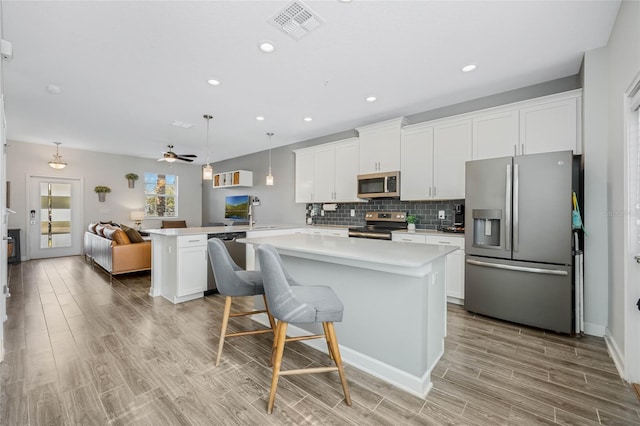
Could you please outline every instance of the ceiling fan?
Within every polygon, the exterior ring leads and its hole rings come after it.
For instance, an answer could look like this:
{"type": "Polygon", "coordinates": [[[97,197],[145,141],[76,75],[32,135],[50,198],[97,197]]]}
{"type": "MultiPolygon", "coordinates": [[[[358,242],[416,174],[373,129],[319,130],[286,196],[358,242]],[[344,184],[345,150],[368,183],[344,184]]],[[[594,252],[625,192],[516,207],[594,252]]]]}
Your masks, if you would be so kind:
{"type": "Polygon", "coordinates": [[[169,149],[167,152],[163,152],[163,157],[158,159],[157,161],[175,162],[176,160],[180,160],[188,162],[192,162],[195,161],[191,158],[197,158],[197,155],[191,154],[183,154],[179,155],[171,150],[175,147],[172,145],[167,145],[169,149]]]}

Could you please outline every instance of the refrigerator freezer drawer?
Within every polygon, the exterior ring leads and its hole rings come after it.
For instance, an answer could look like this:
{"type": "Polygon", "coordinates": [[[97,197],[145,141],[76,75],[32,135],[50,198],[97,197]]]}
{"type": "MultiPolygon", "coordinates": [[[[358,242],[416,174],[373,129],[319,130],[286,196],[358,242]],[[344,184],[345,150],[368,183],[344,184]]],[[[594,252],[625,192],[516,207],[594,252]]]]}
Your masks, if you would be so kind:
{"type": "Polygon", "coordinates": [[[466,256],[465,269],[465,310],[517,323],[569,334],[573,332],[573,274],[571,265],[561,266],[466,256]]]}

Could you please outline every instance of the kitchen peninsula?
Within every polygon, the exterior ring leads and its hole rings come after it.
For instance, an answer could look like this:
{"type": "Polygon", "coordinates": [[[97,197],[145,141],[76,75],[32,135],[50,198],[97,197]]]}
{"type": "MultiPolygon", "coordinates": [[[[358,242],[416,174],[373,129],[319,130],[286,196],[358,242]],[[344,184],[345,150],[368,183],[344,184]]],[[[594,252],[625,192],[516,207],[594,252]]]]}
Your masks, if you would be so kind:
{"type": "MultiPolygon", "coordinates": [[[[328,285],[335,291],[345,306],[343,321],[335,325],[344,361],[421,397],[425,397],[431,387],[430,373],[443,353],[446,328],[445,266],[447,255],[457,249],[451,246],[404,243],[390,243],[386,241],[301,234],[282,235],[246,238],[248,267],[254,255],[254,246],[268,242],[278,250],[289,273],[303,285],[328,285]]],[[[300,328],[289,327],[290,335],[307,333],[300,328]]],[[[308,341],[310,345],[326,352],[326,347],[314,341],[308,341]]],[[[314,325],[298,325],[306,328],[314,325]]],[[[315,333],[320,330],[306,329],[315,333]]]]}

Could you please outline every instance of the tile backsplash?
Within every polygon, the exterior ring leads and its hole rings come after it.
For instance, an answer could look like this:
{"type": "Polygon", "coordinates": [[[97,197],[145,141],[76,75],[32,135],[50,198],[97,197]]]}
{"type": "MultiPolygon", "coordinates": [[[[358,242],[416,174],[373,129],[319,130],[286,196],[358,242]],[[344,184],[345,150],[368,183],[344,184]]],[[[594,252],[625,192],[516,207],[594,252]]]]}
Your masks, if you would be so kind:
{"type": "Polygon", "coordinates": [[[370,211],[405,211],[409,214],[417,216],[418,220],[416,224],[416,229],[436,229],[442,226],[450,226],[454,222],[454,204],[464,204],[464,199],[460,200],[424,201],[409,202],[397,200],[372,200],[366,203],[342,203],[337,205],[337,211],[326,211],[321,215],[323,203],[307,204],[306,209],[307,218],[312,217],[314,225],[328,225],[361,226],[365,225],[365,212],[370,211]],[[445,220],[438,220],[438,210],[445,210],[445,220]],[[355,216],[350,216],[351,210],[355,210],[355,216]],[[313,210],[315,215],[310,215],[313,210]]]}

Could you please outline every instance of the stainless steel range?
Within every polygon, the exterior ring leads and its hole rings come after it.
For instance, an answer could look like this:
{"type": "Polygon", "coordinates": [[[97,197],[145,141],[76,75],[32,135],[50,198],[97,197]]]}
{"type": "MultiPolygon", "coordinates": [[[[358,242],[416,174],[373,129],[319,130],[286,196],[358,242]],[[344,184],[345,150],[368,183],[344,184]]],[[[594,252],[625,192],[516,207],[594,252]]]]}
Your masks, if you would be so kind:
{"type": "Polygon", "coordinates": [[[393,230],[407,229],[406,212],[367,212],[365,215],[366,226],[362,227],[349,227],[349,237],[391,240],[393,230]]]}

